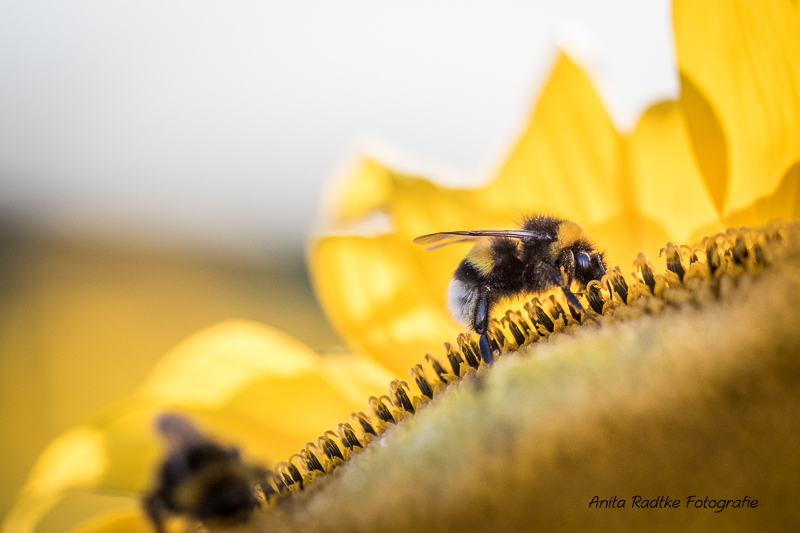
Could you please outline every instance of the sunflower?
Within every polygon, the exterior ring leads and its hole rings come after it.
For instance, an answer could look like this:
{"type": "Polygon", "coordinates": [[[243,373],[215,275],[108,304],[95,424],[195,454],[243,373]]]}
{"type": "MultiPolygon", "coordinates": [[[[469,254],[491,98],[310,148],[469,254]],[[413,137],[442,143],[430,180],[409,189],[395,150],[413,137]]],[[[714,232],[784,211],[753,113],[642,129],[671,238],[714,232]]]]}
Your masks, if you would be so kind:
{"type": "Polygon", "coordinates": [[[659,102],[647,109],[630,135],[620,134],[614,127],[587,75],[566,56],[560,56],[535,108],[526,131],[492,181],[479,189],[446,189],[421,178],[394,171],[369,158],[359,162],[334,199],[332,227],[341,227],[377,212],[388,216],[393,232],[374,237],[327,236],[312,243],[310,269],[321,304],[350,345],[372,355],[396,373],[404,372],[423,353],[437,349],[459,331],[444,312],[446,284],[466,249],[454,247],[428,252],[410,243],[415,236],[441,231],[516,226],[521,213],[544,211],[575,220],[606,249],[611,264],[627,267],[641,250],[654,258],[667,241],[689,243],[730,226],[763,224],[776,217],[795,219],[800,215],[797,192],[800,150],[800,69],[790,60],[800,48],[800,37],[795,36],[796,6],[790,2],[769,2],[767,6],[720,2],[678,3],[673,8],[681,88],[680,100],[659,102]]]}
{"type": "Polygon", "coordinates": [[[155,414],[171,409],[193,418],[220,440],[238,443],[256,462],[286,461],[311,438],[324,448],[326,434],[369,401],[378,434],[435,396],[426,408],[348,464],[251,523],[252,530],[475,530],[559,525],[563,529],[643,527],[747,528],[767,520],[777,529],[796,523],[797,471],[798,345],[794,324],[800,296],[800,251],[797,227],[768,221],[800,219],[800,64],[800,6],[789,0],[762,3],[676,0],[673,12],[681,88],[680,99],[651,105],[630,135],[617,132],[586,74],[566,55],[559,56],[521,139],[492,180],[478,189],[451,189],[389,168],[370,158],[359,160],[334,195],[325,232],[312,241],[308,265],[321,304],[353,352],[323,358],[279,332],[257,323],[229,322],[195,335],[165,357],[139,392],[58,438],[42,455],[5,522],[4,532],[33,531],[40,524],[77,531],[142,530],[146,525],[134,493],[145,491],[162,449],[150,430],[155,414]],[[445,286],[466,250],[456,245],[429,253],[410,242],[416,236],[437,231],[513,226],[520,213],[549,212],[575,220],[604,247],[612,265],[623,265],[595,290],[602,328],[576,324],[552,298],[524,317],[512,309],[497,341],[505,356],[491,367],[462,360],[440,374],[442,386],[433,386],[438,356],[429,356],[433,373],[420,370],[424,354],[448,353],[465,358],[471,343],[445,311],[445,286]],[[391,227],[378,235],[354,235],[351,229],[379,214],[391,227]],[[652,265],[664,247],[668,269],[661,275],[652,265]],[[420,394],[406,393],[409,367],[420,394]],[[665,508],[671,497],[680,509],[665,508]],[[683,249],[670,243],[698,243],[683,249]]]}

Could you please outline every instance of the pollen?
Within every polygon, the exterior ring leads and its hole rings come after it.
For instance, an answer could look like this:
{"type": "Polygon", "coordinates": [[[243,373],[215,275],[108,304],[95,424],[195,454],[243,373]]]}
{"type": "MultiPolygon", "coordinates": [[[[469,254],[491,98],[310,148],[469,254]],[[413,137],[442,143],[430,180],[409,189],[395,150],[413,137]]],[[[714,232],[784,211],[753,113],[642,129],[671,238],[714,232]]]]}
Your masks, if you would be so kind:
{"type": "MultiPolygon", "coordinates": [[[[601,331],[614,325],[683,309],[700,309],[726,302],[750,285],[763,273],[780,267],[785,256],[800,256],[800,224],[776,221],[764,227],[742,227],[708,237],[690,247],[667,243],[660,253],[661,271],[641,252],[633,259],[629,275],[619,266],[610,268],[602,280],[590,282],[582,293],[577,293],[586,315],[572,310],[559,290],[535,297],[491,320],[487,336],[494,361],[512,357],[537,358],[537,345],[576,336],[585,331],[601,331]]],[[[356,457],[438,401],[443,394],[465,387],[479,388],[483,378],[491,373],[494,362],[483,360],[476,334],[463,332],[452,342],[444,342],[441,355],[425,354],[421,362],[409,370],[410,381],[394,380],[388,386],[387,394],[368,398],[365,412],[354,413],[349,422],[344,422],[308,444],[286,462],[280,463],[269,471],[262,491],[270,509],[280,506],[317,483],[317,479],[347,466],[356,457]]]]}

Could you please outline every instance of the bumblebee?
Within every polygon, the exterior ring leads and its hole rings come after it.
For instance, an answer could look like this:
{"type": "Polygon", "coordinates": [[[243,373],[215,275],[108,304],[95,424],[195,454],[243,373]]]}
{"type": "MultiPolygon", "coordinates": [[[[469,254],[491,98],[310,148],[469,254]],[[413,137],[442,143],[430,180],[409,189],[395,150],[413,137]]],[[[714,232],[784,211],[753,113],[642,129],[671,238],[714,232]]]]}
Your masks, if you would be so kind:
{"type": "Polygon", "coordinates": [[[486,333],[493,308],[499,301],[522,294],[536,294],[555,288],[561,288],[570,306],[578,312],[585,314],[585,310],[573,292],[573,288],[581,290],[592,280],[601,280],[607,268],[605,256],[586,235],[581,226],[571,220],[543,214],[535,214],[524,218],[519,229],[495,229],[441,232],[418,237],[413,241],[432,250],[451,243],[465,241],[477,241],[455,271],[447,291],[448,308],[457,321],[481,335],[480,344],[482,355],[489,362],[492,358],[486,333]]]}
{"type": "Polygon", "coordinates": [[[164,414],[159,417],[156,424],[157,430],[167,442],[171,451],[159,468],[155,490],[143,500],[145,509],[158,533],[164,533],[166,521],[170,515],[183,515],[208,523],[232,524],[245,522],[261,504],[255,488],[262,483],[266,473],[264,469],[244,463],[237,449],[224,447],[201,434],[186,418],[175,414],[164,414]]]}

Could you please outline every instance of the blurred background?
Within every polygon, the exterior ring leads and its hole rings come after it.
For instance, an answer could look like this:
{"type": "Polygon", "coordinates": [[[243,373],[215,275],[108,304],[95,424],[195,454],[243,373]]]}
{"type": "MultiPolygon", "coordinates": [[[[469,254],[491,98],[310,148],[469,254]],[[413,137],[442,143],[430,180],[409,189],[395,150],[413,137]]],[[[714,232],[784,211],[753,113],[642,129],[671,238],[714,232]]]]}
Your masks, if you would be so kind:
{"type": "Polygon", "coordinates": [[[100,407],[135,390],[156,360],[189,334],[227,318],[249,318],[274,325],[320,350],[340,343],[316,304],[306,276],[303,255],[326,184],[363,150],[403,169],[420,172],[450,184],[474,184],[489,178],[516,140],[560,46],[589,70],[617,126],[628,131],[649,102],[678,94],[668,0],[438,2],[324,1],[79,1],[73,2],[5,0],[0,3],[0,491],[0,517],[5,515],[35,459],[49,441],[100,407]]]}

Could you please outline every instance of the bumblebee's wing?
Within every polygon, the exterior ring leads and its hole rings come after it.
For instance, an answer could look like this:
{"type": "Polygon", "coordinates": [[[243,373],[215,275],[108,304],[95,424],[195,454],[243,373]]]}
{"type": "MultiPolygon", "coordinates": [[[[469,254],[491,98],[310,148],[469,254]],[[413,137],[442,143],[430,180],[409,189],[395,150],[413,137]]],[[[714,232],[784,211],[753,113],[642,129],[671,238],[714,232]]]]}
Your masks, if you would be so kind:
{"type": "Polygon", "coordinates": [[[546,233],[519,229],[488,229],[484,230],[460,231],[442,232],[421,236],[414,239],[413,243],[425,246],[427,250],[433,250],[452,243],[466,241],[470,241],[484,238],[499,237],[517,239],[552,240],[552,236],[546,233]]]}
{"type": "Polygon", "coordinates": [[[156,428],[172,449],[180,449],[190,445],[199,443],[207,440],[191,422],[186,418],[180,415],[173,413],[164,413],[157,418],[156,423],[156,428]]]}

